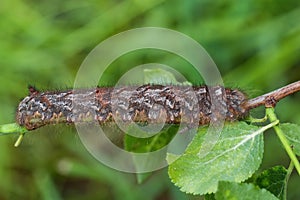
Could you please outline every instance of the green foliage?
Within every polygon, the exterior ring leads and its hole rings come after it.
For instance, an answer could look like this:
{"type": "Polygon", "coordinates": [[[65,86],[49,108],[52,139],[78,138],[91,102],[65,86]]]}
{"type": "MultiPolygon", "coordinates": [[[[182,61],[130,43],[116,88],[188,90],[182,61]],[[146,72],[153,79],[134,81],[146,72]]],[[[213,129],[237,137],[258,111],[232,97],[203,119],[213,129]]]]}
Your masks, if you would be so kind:
{"type": "MultiPolygon", "coordinates": [[[[257,170],[261,163],[263,151],[263,142],[262,133],[268,129],[273,127],[284,147],[291,159],[291,164],[288,171],[282,167],[275,167],[267,170],[258,176],[249,180],[261,188],[265,188],[280,199],[286,199],[286,192],[287,182],[294,165],[299,174],[299,162],[289,145],[290,145],[285,135],[289,136],[289,140],[294,142],[297,146],[297,140],[294,135],[298,135],[298,129],[297,125],[291,126],[288,124],[278,126],[279,122],[274,112],[274,108],[266,108],[266,115],[271,123],[260,128],[256,126],[246,124],[245,122],[234,123],[226,124],[222,130],[221,136],[215,145],[205,156],[199,157],[199,152],[205,141],[204,137],[207,130],[204,128],[201,129],[190,144],[183,155],[178,157],[173,163],[169,165],[169,175],[172,181],[184,192],[196,194],[205,194],[216,193],[216,199],[243,199],[242,193],[247,194],[247,198],[252,199],[257,199],[260,195],[262,199],[271,198],[271,196],[266,195],[264,190],[255,190],[252,186],[243,184],[238,186],[237,184],[247,179],[257,170]],[[228,188],[224,189],[222,186],[222,181],[233,182],[228,188]],[[285,127],[286,135],[283,134],[283,127],[285,127]]],[[[214,195],[206,195],[206,199],[213,199],[214,195]]],[[[168,160],[174,160],[174,155],[168,160]]]]}
{"type": "MultiPolygon", "coordinates": [[[[298,173],[300,176],[300,164],[298,159],[293,151],[293,150],[290,143],[289,142],[280,126],[278,125],[277,125],[273,127],[280,141],[285,149],[285,150],[290,158],[298,173]]],[[[274,108],[266,108],[266,115],[271,122],[279,121],[274,111],[274,108]]]]}
{"type": "MultiPolygon", "coordinates": [[[[157,26],[174,29],[190,36],[203,45],[218,66],[226,85],[241,88],[250,96],[255,96],[272,90],[299,79],[300,70],[299,66],[300,18],[300,2],[296,0],[279,0],[275,3],[268,0],[222,1],[183,1],[179,0],[169,1],[162,0],[128,1],[64,1],[2,0],[0,8],[0,71],[0,124],[12,123],[15,119],[15,110],[19,100],[28,94],[27,85],[31,84],[40,89],[52,90],[71,88],[78,68],[90,51],[100,42],[112,35],[133,28],[147,26],[157,26]]],[[[11,148],[17,137],[13,136],[1,137],[0,144],[0,199],[42,199],[59,196],[63,199],[149,199],[199,199],[179,192],[177,188],[172,185],[165,171],[158,172],[142,185],[137,185],[134,180],[134,176],[120,173],[109,169],[95,161],[86,151],[76,135],[76,130],[69,126],[52,127],[48,126],[35,131],[27,135],[20,149],[11,148]]],[[[103,85],[114,84],[122,74],[134,66],[151,62],[166,64],[177,69],[193,84],[199,84],[199,76],[192,71],[189,64],[173,55],[144,51],[146,52],[127,55],[113,63],[114,67],[105,74],[103,85]]],[[[276,109],[282,120],[299,124],[300,118],[300,94],[295,94],[292,98],[288,98],[278,104],[276,109]]],[[[265,134],[265,152],[272,152],[272,156],[266,157],[262,163],[262,170],[276,163],[286,164],[276,144],[275,134],[265,134]]],[[[289,182],[288,199],[300,199],[298,174],[293,173],[294,181],[289,182]]],[[[252,113],[258,117],[264,114],[259,109],[252,113]]],[[[299,156],[299,150],[293,149],[299,156]]]]}
{"type": "Polygon", "coordinates": [[[166,128],[153,136],[145,138],[142,138],[134,137],[130,135],[131,131],[136,131],[136,128],[129,128],[128,133],[130,133],[125,135],[124,144],[125,150],[132,152],[141,153],[143,153],[155,151],[160,149],[164,147],[172,140],[173,136],[177,133],[178,127],[172,126],[168,128],[166,128]]]}
{"type": "Polygon", "coordinates": [[[255,200],[253,199],[260,200],[258,199],[265,200],[277,200],[277,198],[265,189],[260,189],[252,184],[241,183],[241,184],[230,182],[220,182],[218,188],[218,190],[215,196],[216,196],[216,200],[255,200]]]}
{"type": "Polygon", "coordinates": [[[261,163],[263,155],[263,137],[260,130],[257,126],[248,125],[242,121],[238,123],[231,123],[224,126],[220,137],[217,143],[205,157],[199,157],[198,154],[203,143],[203,139],[207,129],[205,128],[201,128],[183,155],[169,166],[169,175],[171,179],[176,185],[180,187],[182,191],[195,194],[204,194],[218,191],[217,190],[219,180],[220,181],[233,181],[240,182],[245,180],[248,178],[257,170],[261,163]]]}
{"type": "MultiPolygon", "coordinates": [[[[158,133],[151,137],[143,138],[136,137],[129,135],[133,131],[137,131],[137,129],[135,128],[130,128],[129,126],[128,134],[126,134],[124,140],[124,144],[125,150],[129,151],[130,152],[141,153],[145,153],[155,151],[160,149],[166,146],[171,141],[173,137],[177,132],[178,127],[174,127],[166,128],[158,133]]],[[[137,173],[137,182],[140,183],[144,182],[152,173],[150,172],[148,173],[137,173]]],[[[135,164],[138,168],[139,164],[139,163],[135,164]]],[[[136,132],[135,135],[139,135],[136,132]]],[[[134,161],[137,162],[139,161],[134,161]]]]}
{"type": "Polygon", "coordinates": [[[280,127],[292,146],[295,153],[296,154],[299,156],[300,156],[300,126],[296,124],[286,123],[282,123],[284,124],[280,124],[280,127]]]}
{"type": "Polygon", "coordinates": [[[156,69],[145,69],[144,72],[144,83],[147,84],[147,83],[154,84],[160,84],[165,85],[163,84],[183,85],[187,85],[191,86],[192,85],[191,83],[186,81],[182,83],[177,80],[173,73],[169,72],[169,71],[158,68],[154,68],[156,69]]]}
{"type": "Polygon", "coordinates": [[[10,134],[15,133],[24,133],[28,131],[26,128],[22,127],[21,128],[18,124],[14,123],[9,124],[1,125],[0,126],[0,135],[10,134]]]}
{"type": "Polygon", "coordinates": [[[275,166],[271,168],[263,171],[262,173],[255,178],[254,183],[261,188],[263,188],[267,190],[277,197],[278,198],[282,200],[285,199],[285,190],[287,186],[287,177],[286,179],[287,174],[287,170],[282,166],[275,166]]]}

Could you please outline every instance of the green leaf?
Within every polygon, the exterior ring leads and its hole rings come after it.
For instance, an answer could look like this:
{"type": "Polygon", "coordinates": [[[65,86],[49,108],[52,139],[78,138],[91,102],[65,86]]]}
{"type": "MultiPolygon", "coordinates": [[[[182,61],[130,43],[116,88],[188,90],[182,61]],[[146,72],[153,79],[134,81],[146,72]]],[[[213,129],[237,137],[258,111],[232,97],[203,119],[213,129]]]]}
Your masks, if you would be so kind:
{"type": "Polygon", "coordinates": [[[251,176],[258,168],[262,162],[263,152],[263,136],[261,133],[272,126],[268,126],[260,128],[256,126],[246,124],[245,122],[237,122],[225,124],[220,137],[216,144],[208,154],[204,157],[199,157],[198,154],[202,145],[207,128],[201,128],[189,146],[184,154],[169,166],[169,175],[173,183],[181,188],[181,190],[188,193],[199,194],[213,193],[217,191],[218,183],[220,181],[231,181],[240,182],[245,180],[251,176]]]}
{"type": "MultiPolygon", "coordinates": [[[[153,136],[145,138],[140,138],[127,134],[125,136],[124,142],[125,150],[132,152],[139,153],[143,153],[155,151],[160,149],[167,145],[172,139],[176,133],[178,129],[179,128],[175,126],[171,126],[171,127],[163,129],[162,131],[158,133],[153,136]]],[[[131,133],[134,131],[136,136],[136,128],[133,128],[129,127],[127,133],[131,133]]]]}
{"type": "Polygon", "coordinates": [[[8,124],[0,125],[0,136],[4,135],[13,134],[19,134],[19,136],[17,140],[14,145],[16,147],[18,147],[21,143],[26,132],[28,132],[28,131],[25,127],[21,126],[16,123],[10,123],[12,124],[8,124]]]}
{"type": "Polygon", "coordinates": [[[265,200],[277,200],[277,198],[272,194],[268,191],[264,189],[260,189],[252,184],[244,183],[224,182],[220,182],[219,185],[218,190],[215,195],[216,199],[219,200],[260,200],[258,199],[265,200]]]}
{"type": "Polygon", "coordinates": [[[280,127],[288,140],[289,140],[289,142],[293,147],[294,152],[299,156],[300,156],[300,126],[296,124],[288,123],[282,123],[284,124],[280,124],[280,127]]]}
{"type": "Polygon", "coordinates": [[[136,175],[137,183],[140,184],[141,184],[147,180],[152,174],[152,172],[148,172],[146,173],[137,173],[136,175]]]}
{"type": "Polygon", "coordinates": [[[153,69],[144,69],[144,83],[146,84],[150,83],[151,84],[163,84],[184,85],[191,86],[192,84],[190,82],[186,81],[182,83],[177,81],[177,80],[173,73],[170,72],[162,69],[160,68],[155,68],[153,69]]]}
{"type": "MultiPolygon", "coordinates": [[[[132,136],[128,134],[125,135],[124,144],[125,150],[132,152],[139,153],[143,153],[155,151],[160,149],[164,147],[172,140],[173,136],[177,133],[178,127],[174,126],[171,126],[171,127],[163,129],[162,131],[158,133],[151,137],[145,138],[140,138],[132,136]]],[[[152,173],[136,173],[137,181],[140,184],[144,182],[147,178],[151,176],[152,173]]],[[[130,126],[128,129],[127,133],[131,133],[134,131],[139,133],[139,131],[135,128],[130,126]]],[[[138,166],[138,162],[137,165],[135,166],[138,166]]],[[[134,134],[137,135],[137,133],[134,134]]]]}
{"type": "Polygon", "coordinates": [[[180,155],[175,154],[171,153],[167,153],[167,155],[166,159],[169,165],[170,164],[172,163],[180,157],[180,155]]]}
{"type": "Polygon", "coordinates": [[[22,127],[16,123],[10,123],[12,124],[8,124],[0,125],[0,135],[12,134],[17,133],[25,133],[29,131],[24,127],[22,127]]]}
{"type": "Polygon", "coordinates": [[[215,195],[216,194],[212,193],[210,194],[206,194],[204,197],[205,200],[216,200],[215,195]]]}
{"type": "Polygon", "coordinates": [[[37,188],[40,192],[41,196],[42,199],[47,200],[62,200],[62,199],[61,195],[56,187],[55,182],[54,184],[53,178],[46,170],[42,169],[37,169],[39,170],[36,170],[34,178],[35,178],[37,184],[37,188]],[[42,177],[44,178],[41,178],[42,177]]]}
{"type": "Polygon", "coordinates": [[[284,199],[284,192],[287,182],[286,184],[286,180],[287,170],[282,166],[275,166],[271,168],[264,171],[258,176],[255,179],[254,184],[260,187],[260,188],[264,188],[271,192],[273,194],[280,199],[284,199]]]}

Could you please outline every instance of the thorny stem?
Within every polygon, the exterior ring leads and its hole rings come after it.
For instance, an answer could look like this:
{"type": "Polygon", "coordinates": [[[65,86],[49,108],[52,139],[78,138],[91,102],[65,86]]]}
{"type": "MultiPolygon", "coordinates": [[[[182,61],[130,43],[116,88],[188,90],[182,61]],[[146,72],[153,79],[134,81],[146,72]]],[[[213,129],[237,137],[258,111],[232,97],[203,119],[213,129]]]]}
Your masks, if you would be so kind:
{"type": "Polygon", "coordinates": [[[278,102],[285,97],[296,92],[300,91],[300,81],[296,81],[298,82],[295,82],[283,87],[268,93],[254,98],[247,101],[245,105],[245,108],[250,110],[251,109],[264,105],[268,104],[268,102],[267,101],[271,99],[276,103],[278,102]]]}

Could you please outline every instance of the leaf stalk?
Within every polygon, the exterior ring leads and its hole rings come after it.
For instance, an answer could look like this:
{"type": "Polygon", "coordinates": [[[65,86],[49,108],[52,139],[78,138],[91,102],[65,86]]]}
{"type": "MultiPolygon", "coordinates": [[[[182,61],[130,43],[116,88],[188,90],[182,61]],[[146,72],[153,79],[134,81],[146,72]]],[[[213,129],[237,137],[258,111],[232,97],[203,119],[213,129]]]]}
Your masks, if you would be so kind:
{"type": "MultiPolygon", "coordinates": [[[[280,125],[277,125],[273,127],[276,133],[284,147],[286,151],[294,165],[299,175],[300,175],[300,166],[299,161],[293,151],[289,143],[282,130],[279,126],[280,125]]],[[[266,108],[266,114],[271,122],[277,121],[278,120],[276,115],[274,111],[274,108],[266,108]]]]}

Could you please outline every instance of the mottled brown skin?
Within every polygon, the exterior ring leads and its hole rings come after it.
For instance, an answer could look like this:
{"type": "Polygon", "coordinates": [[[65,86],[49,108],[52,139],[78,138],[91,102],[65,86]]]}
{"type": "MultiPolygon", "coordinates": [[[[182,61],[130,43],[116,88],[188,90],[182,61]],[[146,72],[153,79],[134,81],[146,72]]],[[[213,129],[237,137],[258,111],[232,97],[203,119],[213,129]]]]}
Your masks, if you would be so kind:
{"type": "Polygon", "coordinates": [[[25,126],[28,130],[32,130],[48,124],[65,123],[71,123],[97,121],[101,124],[111,121],[118,120],[125,122],[162,123],[175,124],[184,123],[189,127],[208,124],[213,120],[217,120],[223,117],[229,121],[233,121],[243,118],[248,114],[248,110],[243,107],[246,101],[246,96],[241,92],[237,90],[227,89],[217,86],[208,88],[207,86],[197,86],[193,87],[181,86],[144,85],[139,87],[119,87],[115,88],[109,87],[98,87],[94,89],[70,90],[62,92],[39,92],[31,87],[29,96],[25,97],[19,104],[16,116],[17,122],[20,126],[25,126]],[[211,98],[215,99],[214,106],[212,106],[211,98]]]}

